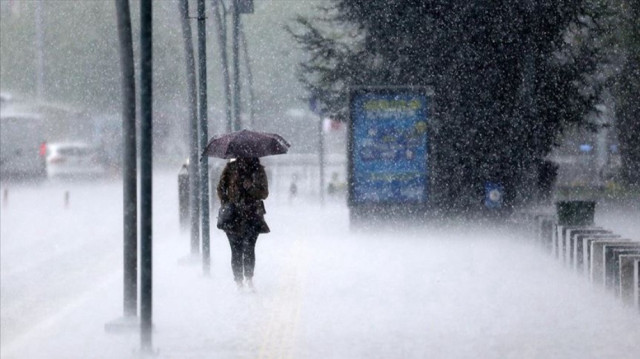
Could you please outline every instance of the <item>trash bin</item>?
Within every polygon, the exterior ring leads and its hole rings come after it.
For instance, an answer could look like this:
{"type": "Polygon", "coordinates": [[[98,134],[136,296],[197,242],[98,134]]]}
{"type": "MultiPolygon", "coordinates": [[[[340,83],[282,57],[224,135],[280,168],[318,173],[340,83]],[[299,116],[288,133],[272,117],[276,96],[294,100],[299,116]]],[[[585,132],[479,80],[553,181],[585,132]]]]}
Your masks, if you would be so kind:
{"type": "Polygon", "coordinates": [[[558,224],[568,226],[568,225],[575,226],[588,226],[594,224],[594,217],[596,201],[576,200],[571,201],[561,201],[556,203],[556,207],[558,219],[558,224]]]}
{"type": "Polygon", "coordinates": [[[179,220],[181,230],[186,230],[189,226],[190,221],[189,210],[189,181],[188,164],[187,160],[182,166],[178,174],[178,183],[179,205],[179,220]]]}

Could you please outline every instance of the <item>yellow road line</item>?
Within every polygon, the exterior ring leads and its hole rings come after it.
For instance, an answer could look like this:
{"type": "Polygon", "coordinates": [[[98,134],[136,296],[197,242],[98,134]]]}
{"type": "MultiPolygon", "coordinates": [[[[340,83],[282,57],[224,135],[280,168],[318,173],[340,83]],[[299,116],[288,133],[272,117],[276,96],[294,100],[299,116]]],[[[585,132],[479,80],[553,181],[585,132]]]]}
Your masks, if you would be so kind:
{"type": "Polygon", "coordinates": [[[284,267],[281,279],[283,290],[281,295],[277,295],[266,309],[272,309],[267,316],[266,326],[263,330],[261,343],[258,358],[263,359],[277,358],[281,359],[294,358],[295,346],[298,335],[298,329],[302,308],[302,298],[306,264],[306,251],[301,241],[297,240],[293,245],[289,255],[290,260],[284,267]]]}

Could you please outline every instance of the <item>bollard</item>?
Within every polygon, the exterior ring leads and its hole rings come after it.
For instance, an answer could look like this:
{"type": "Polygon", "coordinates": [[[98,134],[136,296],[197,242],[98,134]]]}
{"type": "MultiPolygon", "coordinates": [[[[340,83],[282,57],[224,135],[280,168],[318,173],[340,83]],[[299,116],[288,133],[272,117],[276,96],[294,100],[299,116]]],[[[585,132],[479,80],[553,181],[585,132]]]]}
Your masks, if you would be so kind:
{"type": "Polygon", "coordinates": [[[64,208],[67,209],[69,208],[70,200],[70,194],[68,190],[66,190],[64,196],[64,208]]]}
{"type": "Polygon", "coordinates": [[[583,241],[583,262],[584,274],[590,277],[590,280],[592,274],[594,261],[593,259],[592,252],[594,247],[594,243],[601,243],[624,242],[630,240],[623,239],[618,236],[612,237],[605,237],[601,238],[593,237],[585,238],[583,241]]]}
{"type": "Polygon", "coordinates": [[[593,234],[585,233],[576,235],[576,240],[574,248],[574,268],[579,272],[584,271],[584,267],[588,267],[589,263],[585,255],[590,245],[591,241],[600,239],[604,240],[608,239],[613,240],[619,240],[621,236],[610,232],[608,233],[593,234]]]}
{"type": "Polygon", "coordinates": [[[189,203],[189,183],[188,164],[188,160],[182,166],[178,174],[178,184],[179,206],[179,217],[180,229],[185,232],[189,227],[190,222],[189,203]]]}
{"type": "Polygon", "coordinates": [[[564,261],[571,267],[575,267],[576,259],[575,261],[575,256],[578,244],[578,235],[590,235],[607,234],[611,232],[603,229],[599,227],[589,227],[587,228],[569,229],[566,236],[564,245],[565,251],[565,256],[564,261]]]}
{"type": "Polygon", "coordinates": [[[635,307],[640,311],[640,260],[635,260],[634,262],[633,275],[633,289],[634,295],[633,293],[634,303],[635,307]]]}
{"type": "Polygon", "coordinates": [[[618,293],[623,303],[630,305],[634,305],[634,286],[637,288],[640,284],[636,281],[634,284],[634,265],[640,261],[640,255],[624,254],[619,257],[619,270],[620,284],[618,293]]]}
{"type": "Polygon", "coordinates": [[[8,188],[4,188],[3,193],[3,206],[6,207],[8,206],[8,201],[9,193],[8,188]]]}
{"type": "Polygon", "coordinates": [[[618,239],[616,240],[596,240],[591,243],[591,282],[598,284],[605,284],[605,262],[604,253],[606,245],[622,245],[632,242],[628,239],[618,239]]]}
{"type": "Polygon", "coordinates": [[[553,245],[555,253],[556,258],[560,260],[565,263],[568,262],[568,258],[570,254],[569,250],[569,246],[572,233],[576,233],[580,231],[593,231],[604,230],[599,227],[591,227],[568,225],[558,225],[558,233],[553,245]]]}
{"type": "Polygon", "coordinates": [[[551,254],[554,258],[558,259],[559,257],[559,244],[561,237],[562,239],[563,226],[556,223],[554,232],[552,237],[551,250],[551,254]]]}
{"type": "Polygon", "coordinates": [[[605,245],[603,249],[604,259],[604,277],[605,287],[608,289],[615,289],[619,287],[620,283],[619,272],[620,256],[624,254],[636,255],[640,255],[640,242],[630,242],[622,245],[618,244],[605,245]]]}

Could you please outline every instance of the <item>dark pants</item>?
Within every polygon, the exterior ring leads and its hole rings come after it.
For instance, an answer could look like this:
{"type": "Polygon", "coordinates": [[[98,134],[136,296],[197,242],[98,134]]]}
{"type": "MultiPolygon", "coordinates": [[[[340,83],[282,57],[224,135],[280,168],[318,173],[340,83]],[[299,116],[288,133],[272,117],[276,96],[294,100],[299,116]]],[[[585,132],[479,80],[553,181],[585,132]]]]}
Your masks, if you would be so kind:
{"type": "Polygon", "coordinates": [[[250,279],[253,277],[255,264],[255,247],[258,235],[255,231],[248,231],[243,233],[227,233],[231,249],[231,264],[235,281],[240,283],[243,279],[243,271],[245,279],[250,279]]]}

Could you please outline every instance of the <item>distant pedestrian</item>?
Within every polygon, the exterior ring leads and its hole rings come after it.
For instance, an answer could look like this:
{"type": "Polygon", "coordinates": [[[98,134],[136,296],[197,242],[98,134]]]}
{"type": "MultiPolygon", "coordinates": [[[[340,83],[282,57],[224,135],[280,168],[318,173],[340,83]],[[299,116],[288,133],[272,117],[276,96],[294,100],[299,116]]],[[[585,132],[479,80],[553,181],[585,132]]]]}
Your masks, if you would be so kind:
{"type": "Polygon", "coordinates": [[[298,192],[297,181],[297,174],[293,174],[291,183],[289,189],[289,201],[291,201],[296,197],[298,192]]]}
{"type": "Polygon", "coordinates": [[[263,218],[266,212],[263,200],[267,198],[269,193],[266,173],[258,158],[238,158],[229,162],[223,170],[217,188],[217,192],[222,208],[229,204],[234,209],[231,211],[232,225],[224,229],[229,241],[231,249],[231,263],[234,279],[239,289],[243,287],[243,280],[246,280],[246,285],[253,290],[253,279],[255,263],[255,247],[259,233],[268,233],[270,229],[263,218]]]}
{"type": "Polygon", "coordinates": [[[337,193],[338,189],[338,174],[337,172],[333,172],[332,175],[331,180],[328,185],[327,191],[329,195],[334,195],[337,193]]]}

